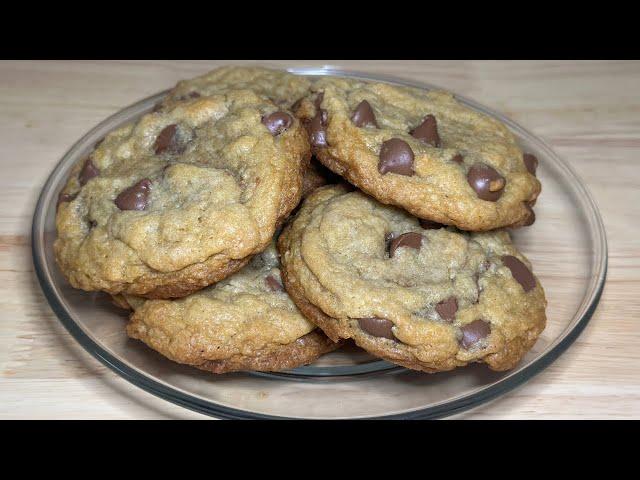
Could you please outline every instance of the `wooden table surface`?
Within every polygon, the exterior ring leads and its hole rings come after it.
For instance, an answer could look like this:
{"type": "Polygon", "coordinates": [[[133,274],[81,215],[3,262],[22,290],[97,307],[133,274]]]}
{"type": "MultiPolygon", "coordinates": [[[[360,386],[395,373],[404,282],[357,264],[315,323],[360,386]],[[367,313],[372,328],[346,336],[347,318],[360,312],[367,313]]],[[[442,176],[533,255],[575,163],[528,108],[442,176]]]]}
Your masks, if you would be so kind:
{"type": "MultiPolygon", "coordinates": [[[[587,184],[602,212],[609,243],[609,272],[605,290],[595,315],[576,343],[552,365],[521,388],[458,418],[640,418],[640,62],[536,62],[453,61],[423,62],[286,61],[268,63],[285,66],[335,65],[357,70],[392,74],[440,85],[501,111],[550,143],[559,155],[568,160],[587,184]]],[[[173,85],[177,80],[207,71],[221,62],[125,61],[54,61],[40,62],[0,61],[0,418],[92,418],[107,419],[206,418],[157,398],[129,384],[85,352],[62,327],[44,299],[32,269],[29,231],[37,196],[49,173],[70,145],[101,120],[137,100],[173,85]]]]}

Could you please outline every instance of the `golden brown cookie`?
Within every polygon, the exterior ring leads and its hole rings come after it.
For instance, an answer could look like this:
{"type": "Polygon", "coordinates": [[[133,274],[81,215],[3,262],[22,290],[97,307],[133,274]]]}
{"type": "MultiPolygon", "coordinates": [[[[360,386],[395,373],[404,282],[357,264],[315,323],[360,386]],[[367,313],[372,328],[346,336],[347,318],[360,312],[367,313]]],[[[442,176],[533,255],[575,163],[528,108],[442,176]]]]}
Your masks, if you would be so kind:
{"type": "Polygon", "coordinates": [[[474,362],[485,362],[494,370],[504,370],[514,367],[535,342],[544,328],[546,301],[542,287],[531,272],[529,262],[514,248],[505,230],[482,233],[468,233],[416,219],[400,209],[382,204],[358,191],[350,192],[343,186],[320,187],[307,198],[293,221],[285,228],[278,242],[286,289],[300,310],[332,339],[353,338],[358,345],[373,354],[409,368],[431,372],[448,370],[474,362]]]}
{"type": "Polygon", "coordinates": [[[307,94],[311,83],[307,78],[280,70],[269,69],[262,67],[224,66],[213,70],[203,75],[191,79],[180,81],[167,95],[161,103],[161,107],[171,106],[178,102],[199,97],[222,93],[231,89],[249,89],[260,95],[267,97],[280,107],[288,109],[293,103],[307,94]]]}
{"type": "Polygon", "coordinates": [[[535,175],[536,159],[531,155],[523,155],[513,134],[499,121],[461,105],[451,94],[333,77],[324,77],[313,84],[310,96],[295,105],[294,111],[306,124],[314,153],[323,164],[381,202],[398,206],[418,217],[472,231],[482,231],[508,226],[530,225],[535,219],[532,209],[541,187],[535,175]]]}
{"type": "Polygon", "coordinates": [[[225,93],[183,101],[170,108],[150,114],[107,135],[86,160],[75,166],[61,195],[56,220],[58,237],[55,243],[56,258],[62,271],[74,287],[86,290],[103,290],[112,294],[124,293],[152,298],[181,297],[222,279],[241,268],[254,255],[268,246],[276,229],[301,199],[302,167],[308,163],[309,147],[304,129],[291,114],[250,90],[230,90],[225,93]]]}
{"type": "Polygon", "coordinates": [[[134,311],[127,327],[128,336],[140,340],[169,359],[215,373],[221,373],[242,370],[275,371],[293,368],[310,363],[321,355],[338,348],[339,344],[329,339],[300,313],[283,288],[274,244],[253,259],[246,267],[221,282],[181,299],[171,300],[147,300],[137,297],[125,296],[127,302],[134,311]]]}

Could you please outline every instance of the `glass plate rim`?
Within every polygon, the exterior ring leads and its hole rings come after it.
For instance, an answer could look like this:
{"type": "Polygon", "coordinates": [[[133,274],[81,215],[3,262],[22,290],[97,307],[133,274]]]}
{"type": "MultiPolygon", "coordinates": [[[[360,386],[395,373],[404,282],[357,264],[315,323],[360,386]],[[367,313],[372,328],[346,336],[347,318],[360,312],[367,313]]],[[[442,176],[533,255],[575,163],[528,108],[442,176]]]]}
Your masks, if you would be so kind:
{"type": "MultiPolygon", "coordinates": [[[[520,370],[508,375],[494,384],[451,401],[428,407],[395,414],[360,417],[358,419],[422,419],[439,418],[457,414],[484,404],[520,386],[551,364],[577,339],[592,317],[598,305],[605,285],[608,267],[608,249],[605,228],[596,202],[580,177],[567,162],[558,156],[545,141],[502,114],[471,99],[454,93],[459,101],[494,116],[521,135],[534,141],[559,166],[575,181],[574,185],[586,200],[599,237],[600,253],[599,263],[595,261],[598,274],[593,277],[583,301],[577,312],[583,311],[579,319],[567,334],[558,338],[545,354],[531,362],[520,370]]],[[[68,158],[84,140],[105,124],[140,105],[162,97],[169,90],[165,90],[131,104],[103,120],[77,140],[54,167],[40,192],[34,213],[31,232],[32,261],[39,284],[50,306],[64,327],[83,348],[101,363],[132,384],[153,395],[193,411],[222,419],[294,419],[298,418],[252,412],[217,404],[168,386],[125,364],[92,339],[67,313],[47,279],[39,228],[45,209],[44,196],[49,190],[56,174],[68,158]]],[[[297,75],[318,76],[332,75],[393,83],[425,89],[443,89],[434,85],[389,75],[381,75],[337,68],[330,66],[316,67],[296,67],[283,69],[297,75]]]]}

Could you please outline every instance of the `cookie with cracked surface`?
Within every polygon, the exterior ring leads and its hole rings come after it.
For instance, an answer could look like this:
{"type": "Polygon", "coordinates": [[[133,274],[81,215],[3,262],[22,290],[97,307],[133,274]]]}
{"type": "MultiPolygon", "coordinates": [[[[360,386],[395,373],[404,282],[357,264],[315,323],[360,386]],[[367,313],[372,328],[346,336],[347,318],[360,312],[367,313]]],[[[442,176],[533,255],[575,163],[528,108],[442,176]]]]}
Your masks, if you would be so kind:
{"type": "Polygon", "coordinates": [[[472,231],[484,231],[501,227],[531,225],[535,219],[532,208],[542,186],[535,176],[537,161],[533,155],[523,154],[514,136],[501,122],[462,105],[449,93],[325,76],[313,84],[310,95],[296,106],[294,113],[305,122],[314,153],[323,164],[381,202],[401,207],[417,217],[472,231]]]}
{"type": "Polygon", "coordinates": [[[284,285],[299,309],[333,340],[350,338],[370,353],[408,368],[432,372],[449,370],[474,362],[486,363],[494,370],[512,369],[533,345],[545,326],[546,299],[542,287],[531,271],[529,262],[513,246],[506,230],[476,233],[469,233],[418,219],[395,207],[384,205],[358,191],[349,192],[344,186],[320,187],[306,199],[294,220],[285,228],[279,239],[284,285]]]}
{"type": "Polygon", "coordinates": [[[54,248],[59,266],[72,285],[85,290],[102,290],[112,294],[124,293],[152,298],[171,298],[184,296],[222,279],[241,268],[253,255],[267,248],[275,231],[301,199],[302,167],[308,163],[309,147],[305,132],[299,121],[268,100],[249,90],[233,90],[226,93],[184,101],[167,110],[152,113],[107,135],[85,161],[75,166],[61,195],[56,219],[57,237],[54,248]]]}
{"type": "Polygon", "coordinates": [[[224,66],[213,70],[203,75],[190,79],[180,81],[167,95],[160,104],[159,108],[165,108],[185,100],[222,93],[231,89],[248,89],[268,98],[281,108],[289,108],[295,102],[307,94],[311,84],[307,78],[280,70],[270,69],[262,67],[224,66]]]}
{"type": "Polygon", "coordinates": [[[273,243],[267,250],[256,256],[243,269],[217,284],[181,299],[169,300],[146,300],[138,297],[124,296],[133,311],[127,330],[128,335],[143,342],[171,360],[216,373],[222,373],[241,370],[276,371],[293,368],[310,363],[323,354],[338,348],[340,344],[333,342],[300,313],[282,286],[276,249],[273,243]]]}

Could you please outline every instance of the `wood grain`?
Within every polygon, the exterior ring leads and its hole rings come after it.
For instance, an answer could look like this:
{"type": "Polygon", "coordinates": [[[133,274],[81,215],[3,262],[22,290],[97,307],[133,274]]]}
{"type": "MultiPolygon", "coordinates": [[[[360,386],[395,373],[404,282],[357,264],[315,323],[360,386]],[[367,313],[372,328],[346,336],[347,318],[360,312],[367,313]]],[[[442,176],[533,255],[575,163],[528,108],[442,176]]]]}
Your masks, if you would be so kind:
{"type": "MultiPolygon", "coordinates": [[[[597,313],[576,343],[551,366],[522,387],[459,418],[640,418],[640,195],[640,62],[531,62],[443,62],[375,62],[292,61],[267,63],[284,66],[335,65],[350,69],[395,75],[440,85],[499,110],[546,140],[562,157],[568,160],[587,184],[601,209],[609,240],[609,276],[597,313]]],[[[177,80],[204,72],[215,66],[217,62],[65,61],[34,62],[2,61],[0,65],[0,206],[0,418],[205,418],[159,399],[127,383],[84,352],[62,328],[41,294],[31,263],[29,231],[37,194],[54,165],[76,140],[102,119],[139,99],[172,86],[177,80]]]]}

